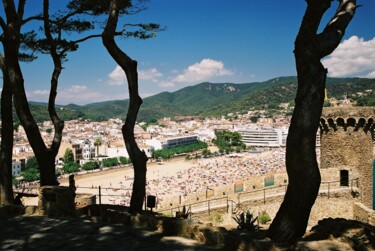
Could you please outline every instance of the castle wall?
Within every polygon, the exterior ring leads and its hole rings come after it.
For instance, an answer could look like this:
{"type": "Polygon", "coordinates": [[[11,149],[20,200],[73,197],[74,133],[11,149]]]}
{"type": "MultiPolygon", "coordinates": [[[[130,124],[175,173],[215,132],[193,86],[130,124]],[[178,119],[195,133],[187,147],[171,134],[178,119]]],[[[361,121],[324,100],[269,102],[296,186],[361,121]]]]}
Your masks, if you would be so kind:
{"type": "Polygon", "coordinates": [[[373,172],[372,168],[373,158],[373,122],[374,108],[365,109],[359,108],[351,108],[347,110],[342,108],[336,109],[323,109],[321,124],[321,158],[320,167],[323,173],[330,173],[330,175],[322,175],[324,182],[327,177],[336,178],[340,179],[340,170],[347,170],[349,173],[349,179],[354,179],[359,178],[359,187],[361,194],[361,201],[367,206],[372,208],[373,200],[373,172]]]}

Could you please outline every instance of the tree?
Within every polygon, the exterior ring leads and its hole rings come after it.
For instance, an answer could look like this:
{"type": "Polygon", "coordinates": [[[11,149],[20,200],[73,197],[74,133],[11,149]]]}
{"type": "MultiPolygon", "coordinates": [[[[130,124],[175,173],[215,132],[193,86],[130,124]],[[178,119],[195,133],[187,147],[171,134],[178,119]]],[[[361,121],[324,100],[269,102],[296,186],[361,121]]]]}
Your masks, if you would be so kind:
{"type": "Polygon", "coordinates": [[[330,54],[339,44],[349,23],[354,15],[357,6],[355,0],[341,0],[334,16],[326,26],[322,33],[317,33],[323,14],[331,7],[331,0],[306,0],[307,8],[296,40],[294,53],[296,62],[298,85],[294,111],[288,134],[286,150],[286,165],[289,181],[286,194],[279,210],[267,233],[273,241],[281,243],[293,243],[305,233],[311,209],[318,194],[321,179],[316,157],[316,133],[318,128],[325,95],[326,70],[319,60],[330,54]]]}
{"type": "Polygon", "coordinates": [[[96,157],[97,155],[97,159],[99,156],[99,148],[102,144],[102,140],[100,138],[96,138],[98,139],[95,139],[94,146],[96,146],[97,152],[96,157]]]}
{"type": "Polygon", "coordinates": [[[69,163],[65,163],[63,167],[64,172],[69,173],[73,173],[79,171],[79,169],[80,165],[78,163],[72,162],[67,162],[69,163]]]}
{"type": "Polygon", "coordinates": [[[23,79],[21,70],[19,64],[19,58],[27,58],[19,54],[19,50],[21,42],[21,27],[31,21],[37,18],[36,16],[23,19],[24,13],[25,0],[18,1],[18,7],[12,0],[3,0],[3,5],[5,13],[5,19],[0,16],[0,26],[2,30],[0,41],[2,43],[4,51],[4,55],[0,55],[0,65],[3,75],[3,87],[1,97],[1,107],[2,123],[1,136],[2,140],[1,144],[0,171],[0,204],[13,204],[14,202],[12,187],[12,158],[13,136],[13,126],[12,105],[12,101],[14,102],[15,106],[20,107],[22,102],[19,95],[23,91],[23,79]]]}
{"type": "MultiPolygon", "coordinates": [[[[146,185],[146,171],[147,173],[146,163],[148,159],[145,153],[139,149],[134,136],[134,129],[139,109],[142,103],[142,100],[138,93],[138,81],[137,62],[130,57],[119,48],[115,42],[116,30],[121,10],[132,7],[131,1],[111,0],[109,4],[108,19],[104,30],[102,34],[102,40],[105,47],[111,56],[124,71],[128,82],[129,96],[129,105],[125,123],[122,128],[122,132],[127,150],[134,167],[134,178],[132,194],[130,205],[129,212],[133,214],[141,212],[144,199],[146,193],[145,189],[146,185]]],[[[153,31],[159,28],[159,25],[153,24],[140,24],[136,25],[142,29],[134,34],[142,39],[153,37],[154,33],[149,34],[148,31],[153,31]]]]}
{"type": "MultiPolygon", "coordinates": [[[[3,75],[3,86],[1,96],[1,116],[2,120],[1,129],[1,135],[0,158],[0,204],[14,204],[14,197],[12,187],[12,161],[13,139],[13,125],[12,102],[12,95],[10,83],[10,79],[6,66],[4,57],[0,54],[0,67],[2,71],[3,75]]],[[[5,22],[0,18],[0,24],[5,22]]],[[[3,28],[3,25],[0,26],[3,28]]]]}
{"type": "Polygon", "coordinates": [[[74,155],[72,149],[68,148],[67,148],[64,153],[63,159],[64,161],[64,163],[74,162],[74,155]]]}
{"type": "Polygon", "coordinates": [[[28,159],[26,164],[25,166],[25,170],[30,169],[34,169],[38,170],[40,169],[37,161],[35,157],[32,157],[28,159]]]}

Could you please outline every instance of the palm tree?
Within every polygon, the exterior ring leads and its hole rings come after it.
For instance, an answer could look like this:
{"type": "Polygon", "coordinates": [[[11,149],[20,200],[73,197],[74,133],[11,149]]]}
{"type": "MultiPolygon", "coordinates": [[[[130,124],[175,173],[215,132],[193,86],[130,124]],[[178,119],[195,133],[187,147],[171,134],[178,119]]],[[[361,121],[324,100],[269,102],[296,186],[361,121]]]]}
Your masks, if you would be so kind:
{"type": "Polygon", "coordinates": [[[94,146],[96,146],[97,153],[96,154],[97,159],[99,155],[99,146],[103,145],[102,144],[102,142],[101,138],[97,138],[94,143],[94,146]]]}

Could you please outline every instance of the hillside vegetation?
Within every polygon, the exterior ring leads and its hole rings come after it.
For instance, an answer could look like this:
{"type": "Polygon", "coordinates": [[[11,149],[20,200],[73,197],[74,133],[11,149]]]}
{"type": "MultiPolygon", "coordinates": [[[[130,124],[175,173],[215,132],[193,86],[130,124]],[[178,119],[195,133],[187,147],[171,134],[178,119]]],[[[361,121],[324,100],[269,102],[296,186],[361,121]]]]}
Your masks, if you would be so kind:
{"type": "MultiPolygon", "coordinates": [[[[244,113],[250,110],[255,110],[266,109],[272,107],[277,107],[282,103],[293,103],[295,96],[297,85],[297,77],[280,77],[263,82],[258,82],[241,84],[223,83],[210,83],[206,82],[184,88],[174,92],[165,92],[149,97],[145,98],[140,110],[138,117],[138,121],[153,121],[165,117],[181,116],[186,115],[208,117],[217,117],[237,112],[244,113]]],[[[62,119],[67,120],[81,118],[96,121],[106,120],[110,118],[120,118],[124,120],[128,105],[128,100],[117,100],[90,104],[82,106],[71,104],[64,106],[58,106],[58,112],[62,119]]],[[[367,106],[375,106],[375,92],[370,90],[375,90],[375,79],[355,78],[327,78],[327,85],[328,96],[331,98],[342,99],[345,95],[357,102],[358,105],[367,106]]],[[[30,102],[30,107],[36,121],[40,122],[49,120],[46,104],[34,102],[30,102]]]]}

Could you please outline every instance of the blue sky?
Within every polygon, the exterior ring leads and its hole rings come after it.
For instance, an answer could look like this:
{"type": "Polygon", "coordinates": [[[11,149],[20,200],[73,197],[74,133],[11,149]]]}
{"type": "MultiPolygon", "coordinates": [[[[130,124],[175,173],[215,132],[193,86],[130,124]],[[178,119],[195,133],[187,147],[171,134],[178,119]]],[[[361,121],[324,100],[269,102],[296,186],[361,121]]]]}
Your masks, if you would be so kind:
{"type": "MultiPolygon", "coordinates": [[[[220,83],[224,82],[243,83],[262,81],[281,76],[296,75],[293,51],[294,41],[306,7],[306,0],[264,0],[260,1],[250,0],[151,0],[146,4],[148,9],[134,16],[122,18],[124,22],[155,22],[167,27],[165,31],[159,33],[155,38],[143,41],[132,39],[119,39],[118,43],[125,52],[139,63],[139,88],[141,96],[145,97],[165,91],[173,92],[186,86],[193,85],[206,81],[220,83]]],[[[69,61],[64,64],[65,68],[61,76],[58,92],[57,103],[62,104],[74,103],[81,104],[128,98],[128,92],[125,77],[122,71],[108,54],[102,44],[100,38],[81,45],[79,51],[69,54],[69,61]]],[[[344,39],[337,50],[323,61],[331,76],[340,77],[354,76],[375,78],[375,18],[373,12],[375,8],[375,0],[356,0],[364,7],[358,8],[355,16],[346,32],[344,39]]],[[[22,64],[28,99],[34,101],[47,101],[52,68],[51,59],[47,56],[41,56],[39,60],[29,64],[22,64]]],[[[326,24],[337,6],[337,2],[333,2],[332,7],[323,20],[322,27],[326,24]]],[[[40,0],[30,0],[29,12],[35,11],[40,0]]],[[[57,9],[65,1],[51,0],[57,9]]]]}

